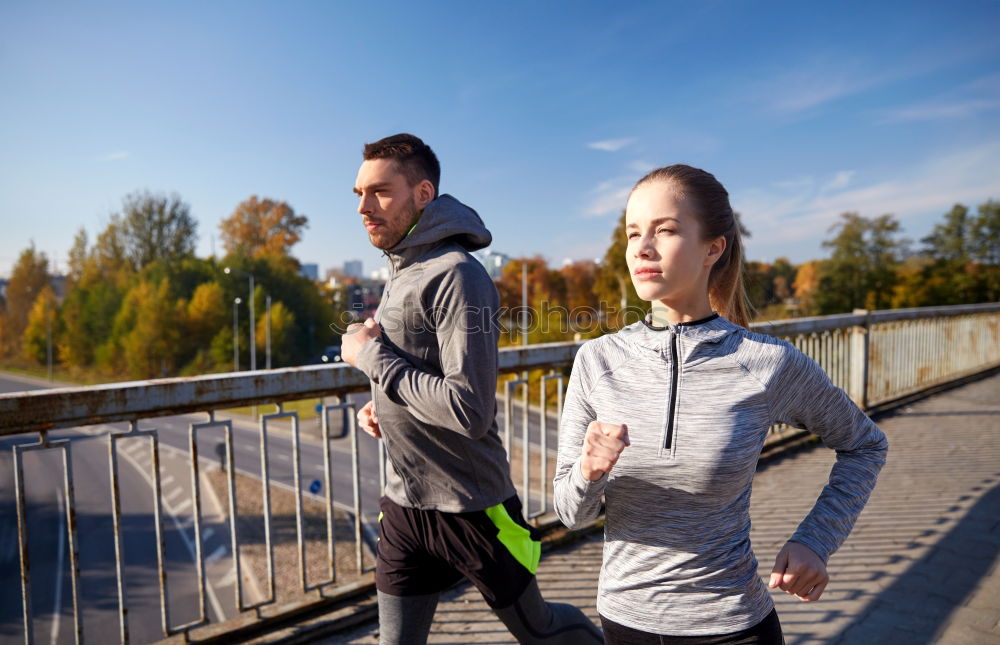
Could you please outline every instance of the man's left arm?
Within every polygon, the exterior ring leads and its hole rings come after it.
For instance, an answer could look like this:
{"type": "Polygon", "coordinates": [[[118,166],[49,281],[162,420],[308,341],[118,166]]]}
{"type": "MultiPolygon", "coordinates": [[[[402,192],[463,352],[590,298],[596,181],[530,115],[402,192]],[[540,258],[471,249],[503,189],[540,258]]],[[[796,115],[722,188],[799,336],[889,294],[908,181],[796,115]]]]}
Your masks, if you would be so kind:
{"type": "Polygon", "coordinates": [[[379,336],[370,338],[357,349],[356,364],[394,403],[406,406],[408,412],[421,422],[443,428],[476,439],[486,434],[492,426],[496,412],[497,350],[498,332],[493,317],[499,305],[496,287],[479,266],[459,265],[429,285],[426,319],[433,322],[440,361],[440,374],[419,369],[398,354],[379,336]]]}

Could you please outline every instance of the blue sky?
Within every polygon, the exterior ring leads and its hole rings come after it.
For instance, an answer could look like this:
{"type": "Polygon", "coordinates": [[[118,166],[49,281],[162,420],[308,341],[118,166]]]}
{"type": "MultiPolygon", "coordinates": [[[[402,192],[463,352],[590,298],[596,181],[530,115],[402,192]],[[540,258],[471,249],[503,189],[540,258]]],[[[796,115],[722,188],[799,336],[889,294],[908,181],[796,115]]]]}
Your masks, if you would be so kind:
{"type": "Polygon", "coordinates": [[[721,179],[753,234],[747,254],[758,261],[786,255],[795,263],[822,256],[821,242],[839,213],[850,210],[869,216],[893,212],[916,241],[957,201],[973,206],[1000,194],[1000,2],[768,3],[747,1],[618,3],[596,2],[218,2],[64,3],[7,1],[0,8],[0,277],[32,241],[63,268],[74,233],[83,226],[93,240],[130,191],[178,192],[199,222],[199,255],[221,252],[217,224],[251,193],[287,201],[310,222],[295,255],[324,269],[361,258],[367,272],[382,265],[380,254],[368,245],[351,191],[363,143],[403,130],[419,135],[435,149],[443,165],[442,188],[478,210],[495,236],[493,249],[513,255],[544,255],[551,263],[602,256],[631,184],[652,167],[680,161],[703,167],[721,179]]]}

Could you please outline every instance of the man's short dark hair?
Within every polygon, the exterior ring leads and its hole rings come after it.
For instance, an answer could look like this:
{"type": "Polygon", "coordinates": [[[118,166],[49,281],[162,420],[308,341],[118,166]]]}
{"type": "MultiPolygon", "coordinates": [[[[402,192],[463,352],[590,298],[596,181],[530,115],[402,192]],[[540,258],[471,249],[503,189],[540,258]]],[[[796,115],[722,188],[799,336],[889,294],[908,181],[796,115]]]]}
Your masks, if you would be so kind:
{"type": "Polygon", "coordinates": [[[436,156],[432,149],[416,136],[406,133],[401,133],[384,138],[372,143],[366,143],[363,152],[363,160],[369,160],[386,158],[395,160],[411,187],[426,179],[432,183],[436,197],[439,193],[440,165],[436,156]]]}

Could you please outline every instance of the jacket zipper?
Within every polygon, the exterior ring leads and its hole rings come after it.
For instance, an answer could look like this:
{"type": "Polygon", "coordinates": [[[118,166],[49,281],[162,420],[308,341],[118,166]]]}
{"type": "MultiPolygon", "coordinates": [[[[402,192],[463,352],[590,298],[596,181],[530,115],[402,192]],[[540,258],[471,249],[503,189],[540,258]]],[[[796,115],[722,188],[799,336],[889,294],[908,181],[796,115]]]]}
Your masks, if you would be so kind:
{"type": "Polygon", "coordinates": [[[679,362],[678,339],[676,332],[671,332],[671,348],[672,370],[667,425],[666,434],[663,446],[665,450],[672,450],[674,428],[674,419],[676,415],[677,392],[678,388],[680,367],[679,362]]]}
{"type": "MultiPolygon", "coordinates": [[[[406,498],[412,501],[414,498],[411,493],[409,481],[407,479],[404,470],[398,467],[386,443],[385,455],[387,460],[391,463],[403,486],[406,498]]],[[[383,254],[387,257],[390,268],[390,276],[383,293],[382,300],[385,301],[388,297],[396,275],[397,269],[394,259],[391,255],[384,251],[383,254]]],[[[377,323],[381,325],[381,306],[375,319],[377,323]]],[[[373,388],[372,397],[373,403],[377,395],[377,388],[373,388]]],[[[376,409],[377,415],[377,405],[375,405],[376,409]]],[[[385,436],[382,441],[385,442],[385,436]]]]}

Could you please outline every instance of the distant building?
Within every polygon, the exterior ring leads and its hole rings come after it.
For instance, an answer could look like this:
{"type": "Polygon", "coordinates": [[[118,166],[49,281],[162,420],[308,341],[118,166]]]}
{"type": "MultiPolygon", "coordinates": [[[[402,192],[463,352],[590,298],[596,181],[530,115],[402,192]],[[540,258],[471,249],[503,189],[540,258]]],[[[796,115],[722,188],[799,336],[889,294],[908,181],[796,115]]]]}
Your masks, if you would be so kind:
{"type": "Polygon", "coordinates": [[[371,280],[385,283],[389,278],[389,271],[388,267],[382,267],[375,271],[371,272],[370,277],[371,280]]]}
{"type": "Polygon", "coordinates": [[[363,265],[361,260],[349,260],[344,262],[343,269],[344,275],[348,277],[359,278],[359,279],[363,277],[363,265]]]}
{"type": "Polygon", "coordinates": [[[349,284],[345,286],[346,301],[344,305],[345,311],[353,313],[355,320],[363,320],[374,316],[383,292],[386,283],[372,280],[349,284]]]}
{"type": "Polygon", "coordinates": [[[66,293],[66,276],[61,274],[54,275],[50,275],[50,284],[53,290],[55,297],[60,301],[63,299],[66,293]]]}
{"type": "Polygon", "coordinates": [[[352,279],[347,278],[343,271],[337,268],[332,268],[326,270],[325,277],[325,281],[328,289],[336,289],[352,279]]]}
{"type": "Polygon", "coordinates": [[[319,281],[319,268],[317,263],[302,263],[300,269],[300,274],[304,277],[308,278],[314,281],[319,281]]]}
{"type": "Polygon", "coordinates": [[[474,257],[484,266],[492,280],[496,280],[500,278],[504,266],[510,261],[510,257],[505,254],[492,251],[488,249],[473,252],[474,257]]]}
{"type": "Polygon", "coordinates": [[[0,299],[6,299],[6,295],[8,280],[0,277],[0,299]]]}

